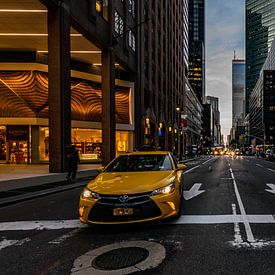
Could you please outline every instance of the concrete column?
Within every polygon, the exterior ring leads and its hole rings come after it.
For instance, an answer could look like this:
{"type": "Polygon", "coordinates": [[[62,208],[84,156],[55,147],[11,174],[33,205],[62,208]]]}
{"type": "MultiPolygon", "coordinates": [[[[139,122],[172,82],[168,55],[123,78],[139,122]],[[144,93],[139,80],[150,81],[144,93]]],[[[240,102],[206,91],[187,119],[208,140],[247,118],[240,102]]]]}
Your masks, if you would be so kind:
{"type": "Polygon", "coordinates": [[[70,146],[71,142],[71,99],[70,76],[70,18],[66,9],[61,6],[54,8],[49,8],[48,13],[48,53],[49,89],[49,172],[65,172],[65,153],[66,147],[70,146]]]}
{"type": "Polygon", "coordinates": [[[37,125],[32,125],[31,128],[31,162],[32,164],[36,164],[40,162],[39,153],[39,126],[37,125]]]}
{"type": "Polygon", "coordinates": [[[116,142],[115,133],[115,76],[114,53],[112,49],[102,50],[102,143],[103,141],[102,148],[102,163],[105,167],[115,156],[115,146],[116,142]]]}

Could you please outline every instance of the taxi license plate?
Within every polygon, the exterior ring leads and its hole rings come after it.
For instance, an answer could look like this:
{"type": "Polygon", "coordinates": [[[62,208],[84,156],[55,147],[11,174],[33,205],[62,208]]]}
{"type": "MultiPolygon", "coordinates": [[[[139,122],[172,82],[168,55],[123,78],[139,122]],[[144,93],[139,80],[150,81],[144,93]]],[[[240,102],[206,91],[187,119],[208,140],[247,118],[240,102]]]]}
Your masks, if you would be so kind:
{"type": "Polygon", "coordinates": [[[133,215],[133,208],[114,208],[113,211],[113,216],[122,216],[133,215]]]}

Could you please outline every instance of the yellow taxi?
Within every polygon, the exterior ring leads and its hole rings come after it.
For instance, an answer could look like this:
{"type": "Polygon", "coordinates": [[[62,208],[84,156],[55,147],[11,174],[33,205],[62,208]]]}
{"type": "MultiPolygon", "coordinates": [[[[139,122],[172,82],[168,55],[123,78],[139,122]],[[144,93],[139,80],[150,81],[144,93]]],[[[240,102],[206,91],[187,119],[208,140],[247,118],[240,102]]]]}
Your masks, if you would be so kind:
{"type": "Polygon", "coordinates": [[[170,152],[156,151],[150,152],[137,152],[121,155],[114,159],[109,165],[102,169],[100,174],[93,180],[87,184],[80,196],[79,209],[79,217],[82,222],[90,224],[110,224],[129,223],[144,222],[173,217],[179,217],[181,214],[181,207],[183,187],[182,186],[183,182],[182,171],[186,166],[183,164],[178,164],[170,152]]]}

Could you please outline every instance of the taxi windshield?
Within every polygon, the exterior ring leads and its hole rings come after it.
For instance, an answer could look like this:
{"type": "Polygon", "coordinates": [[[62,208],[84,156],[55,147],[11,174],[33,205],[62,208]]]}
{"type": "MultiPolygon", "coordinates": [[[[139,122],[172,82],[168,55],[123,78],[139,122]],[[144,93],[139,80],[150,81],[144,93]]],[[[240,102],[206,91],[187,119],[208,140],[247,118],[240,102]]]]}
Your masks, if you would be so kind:
{"type": "Polygon", "coordinates": [[[107,166],[104,172],[127,172],[150,171],[163,171],[172,170],[173,168],[169,155],[161,154],[152,154],[148,155],[128,155],[120,156],[114,160],[111,164],[107,166]]]}

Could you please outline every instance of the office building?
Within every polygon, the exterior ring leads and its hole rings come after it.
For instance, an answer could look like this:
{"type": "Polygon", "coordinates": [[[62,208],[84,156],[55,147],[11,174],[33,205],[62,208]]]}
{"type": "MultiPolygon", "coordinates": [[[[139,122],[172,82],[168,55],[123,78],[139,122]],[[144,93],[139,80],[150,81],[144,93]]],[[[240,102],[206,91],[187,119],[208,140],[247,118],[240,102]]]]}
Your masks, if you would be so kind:
{"type": "Polygon", "coordinates": [[[249,99],[255,85],[258,79],[263,65],[267,57],[268,52],[271,46],[272,41],[275,34],[275,1],[257,0],[246,0],[246,68],[246,114],[250,113],[249,112],[249,99]]]}
{"type": "Polygon", "coordinates": [[[244,135],[244,129],[245,107],[245,61],[241,59],[237,59],[234,52],[234,58],[232,61],[232,128],[233,128],[232,132],[233,134],[232,139],[235,140],[235,143],[240,144],[240,138],[243,133],[244,135]]]}
{"type": "Polygon", "coordinates": [[[188,78],[190,83],[195,93],[202,104],[204,103],[205,97],[205,0],[188,0],[189,6],[188,11],[189,15],[189,55],[188,78]]]}
{"type": "Polygon", "coordinates": [[[135,1],[68,1],[41,0],[19,1],[0,1],[0,34],[0,160],[5,163],[49,163],[49,172],[61,172],[65,170],[65,152],[71,144],[77,145],[81,161],[99,161],[106,164],[117,154],[133,149],[135,140],[135,99],[136,73],[136,31],[134,27],[137,23],[135,1]]]}
{"type": "Polygon", "coordinates": [[[249,130],[252,144],[264,144],[275,145],[275,39],[274,39],[266,60],[263,66],[258,80],[254,88],[250,98],[250,109],[249,130]]]}

